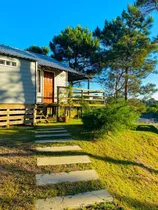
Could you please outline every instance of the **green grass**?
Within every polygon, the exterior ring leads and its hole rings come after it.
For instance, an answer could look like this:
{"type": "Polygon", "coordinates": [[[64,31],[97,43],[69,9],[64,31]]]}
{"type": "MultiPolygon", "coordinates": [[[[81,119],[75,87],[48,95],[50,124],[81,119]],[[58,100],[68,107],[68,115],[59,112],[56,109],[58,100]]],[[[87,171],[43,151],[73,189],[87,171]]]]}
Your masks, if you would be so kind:
{"type": "MultiPolygon", "coordinates": [[[[77,141],[76,142],[60,144],[45,144],[45,146],[52,145],[56,145],[79,144],[83,149],[84,153],[82,152],[44,153],[34,151],[35,146],[40,145],[34,143],[34,138],[33,131],[19,128],[0,129],[0,157],[0,169],[1,173],[0,188],[0,209],[13,210],[34,209],[34,201],[38,198],[44,198],[56,196],[73,194],[81,192],[85,192],[91,190],[96,190],[106,188],[114,198],[115,204],[110,204],[106,205],[102,204],[84,208],[82,210],[96,210],[103,209],[110,210],[121,209],[120,206],[125,209],[140,210],[154,210],[158,209],[158,144],[158,136],[155,130],[141,129],[124,131],[115,135],[109,135],[96,141],[91,141],[92,135],[84,130],[80,120],[74,120],[69,123],[65,124],[54,123],[53,126],[62,125],[68,130],[77,141]],[[90,168],[94,169],[99,173],[100,181],[94,181],[73,183],[66,183],[55,185],[50,185],[43,187],[37,187],[35,183],[35,174],[40,173],[44,173],[79,170],[91,169],[90,168]],[[86,154],[90,156],[92,164],[80,164],[56,166],[36,167],[36,157],[45,155],[54,156],[62,155],[71,155],[86,154]]],[[[48,126],[46,123],[44,126],[48,126]]]]}

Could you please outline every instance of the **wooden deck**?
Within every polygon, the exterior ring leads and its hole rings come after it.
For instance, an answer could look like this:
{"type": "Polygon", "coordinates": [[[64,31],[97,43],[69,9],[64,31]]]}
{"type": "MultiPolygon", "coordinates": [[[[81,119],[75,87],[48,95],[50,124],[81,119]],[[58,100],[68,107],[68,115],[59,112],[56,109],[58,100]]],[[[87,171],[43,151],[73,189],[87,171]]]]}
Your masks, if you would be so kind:
{"type": "Polygon", "coordinates": [[[43,120],[47,122],[48,123],[49,122],[48,117],[51,116],[56,116],[57,121],[60,121],[62,119],[66,118],[75,117],[74,116],[78,118],[83,115],[82,114],[82,109],[83,105],[86,105],[92,107],[104,107],[105,105],[105,92],[101,90],[92,90],[79,88],[61,87],[57,87],[57,99],[56,103],[40,104],[0,104],[0,126],[21,125],[19,124],[30,125],[35,125],[37,121],[41,121],[43,120]]]}

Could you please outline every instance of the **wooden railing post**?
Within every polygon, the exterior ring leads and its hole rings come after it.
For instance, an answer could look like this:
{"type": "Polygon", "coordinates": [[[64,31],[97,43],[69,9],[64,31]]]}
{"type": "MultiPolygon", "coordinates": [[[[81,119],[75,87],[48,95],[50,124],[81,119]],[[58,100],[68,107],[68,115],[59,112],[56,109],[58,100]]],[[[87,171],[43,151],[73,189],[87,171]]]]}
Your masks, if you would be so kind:
{"type": "Polygon", "coordinates": [[[81,99],[83,103],[83,90],[81,90],[81,99]]]}
{"type": "Polygon", "coordinates": [[[61,87],[57,86],[57,103],[59,106],[60,102],[60,88],[61,87]]]}
{"type": "Polygon", "coordinates": [[[37,111],[37,105],[35,103],[33,114],[33,125],[35,126],[36,125],[36,121],[37,111]]]}
{"type": "Polygon", "coordinates": [[[105,100],[105,92],[103,92],[103,96],[104,104],[106,103],[105,100]]]}

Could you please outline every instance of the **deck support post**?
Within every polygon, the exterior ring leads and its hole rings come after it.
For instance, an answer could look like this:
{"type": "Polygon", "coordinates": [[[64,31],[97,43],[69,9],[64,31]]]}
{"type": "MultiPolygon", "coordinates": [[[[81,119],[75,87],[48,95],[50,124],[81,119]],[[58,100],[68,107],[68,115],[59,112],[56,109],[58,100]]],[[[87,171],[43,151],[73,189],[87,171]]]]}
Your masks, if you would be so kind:
{"type": "Polygon", "coordinates": [[[35,126],[36,125],[36,121],[37,111],[37,105],[35,103],[33,114],[33,125],[35,126]]]}

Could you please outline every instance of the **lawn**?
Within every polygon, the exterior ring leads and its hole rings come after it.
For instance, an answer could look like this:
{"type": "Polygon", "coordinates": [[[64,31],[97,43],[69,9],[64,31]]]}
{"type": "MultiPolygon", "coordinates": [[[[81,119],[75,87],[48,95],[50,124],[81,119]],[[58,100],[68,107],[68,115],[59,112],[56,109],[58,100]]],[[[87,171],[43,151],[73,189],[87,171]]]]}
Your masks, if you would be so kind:
{"type": "MultiPolygon", "coordinates": [[[[92,164],[81,164],[57,166],[37,167],[36,164],[36,160],[37,156],[47,155],[56,156],[60,155],[60,153],[48,153],[46,154],[34,151],[35,146],[33,130],[30,129],[20,128],[0,129],[0,156],[1,154],[0,163],[1,172],[0,189],[0,209],[5,210],[13,210],[34,209],[34,201],[38,198],[43,198],[77,193],[106,188],[114,198],[115,204],[124,208],[124,209],[141,210],[154,210],[158,209],[158,139],[157,130],[143,127],[137,127],[137,130],[129,130],[113,135],[109,135],[96,141],[91,141],[91,134],[84,131],[83,126],[79,120],[74,120],[67,124],[62,124],[72,135],[77,140],[74,144],[78,144],[83,148],[84,153],[90,156],[92,164]],[[49,185],[45,187],[36,187],[35,182],[35,174],[40,173],[44,173],[79,170],[90,169],[88,168],[93,168],[99,173],[100,181],[79,182],[73,184],[67,183],[55,185],[49,185]]],[[[88,209],[117,209],[119,208],[109,205],[109,208],[104,208],[102,203],[100,206],[87,208],[88,209]]],[[[65,155],[73,154],[74,155],[82,154],[83,152],[66,152],[65,155]]],[[[58,144],[46,144],[46,146],[51,145],[60,145],[58,144]]],[[[60,124],[54,123],[53,127],[60,124]]]]}

